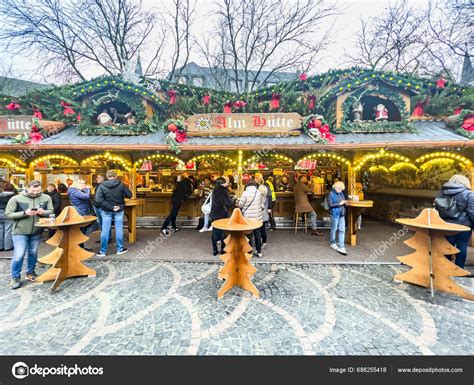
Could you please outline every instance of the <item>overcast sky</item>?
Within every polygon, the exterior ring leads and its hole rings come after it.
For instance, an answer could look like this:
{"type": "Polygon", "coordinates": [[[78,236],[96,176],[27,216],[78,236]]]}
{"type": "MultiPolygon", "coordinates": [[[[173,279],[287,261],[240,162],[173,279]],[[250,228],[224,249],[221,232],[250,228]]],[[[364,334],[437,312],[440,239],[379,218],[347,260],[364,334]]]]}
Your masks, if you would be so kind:
{"type": "MultiPolygon", "coordinates": [[[[384,10],[389,4],[391,0],[338,0],[337,2],[342,13],[336,20],[333,34],[335,43],[329,46],[317,68],[313,68],[309,73],[318,73],[326,71],[331,68],[343,67],[345,63],[344,56],[345,51],[349,52],[354,49],[355,37],[360,26],[360,19],[378,15],[384,12],[384,10]]],[[[14,56],[10,54],[6,53],[2,55],[2,59],[6,64],[13,63],[15,70],[14,75],[25,80],[32,80],[41,82],[44,80],[35,70],[35,60],[26,54],[14,56]]],[[[205,33],[209,33],[209,28],[213,25],[211,16],[214,9],[214,1],[204,0],[197,0],[196,13],[195,21],[193,25],[193,31],[195,36],[200,36],[205,33]]],[[[171,0],[143,0],[144,4],[146,8],[153,8],[163,11],[163,7],[171,7],[171,0]]],[[[191,54],[190,60],[202,65],[205,65],[204,61],[200,59],[197,51],[191,54]]],[[[417,7],[426,7],[428,0],[410,0],[410,2],[417,7]]],[[[91,77],[101,74],[91,69],[89,72],[85,72],[86,77],[91,77]]],[[[147,53],[142,53],[143,57],[147,53]]]]}

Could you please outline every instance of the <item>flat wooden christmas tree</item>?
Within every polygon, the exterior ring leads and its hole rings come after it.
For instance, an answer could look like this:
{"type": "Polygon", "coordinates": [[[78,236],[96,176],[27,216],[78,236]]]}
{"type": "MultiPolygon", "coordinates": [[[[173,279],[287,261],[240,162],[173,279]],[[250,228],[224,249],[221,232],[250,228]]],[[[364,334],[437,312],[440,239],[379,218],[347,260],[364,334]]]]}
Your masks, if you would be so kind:
{"type": "Polygon", "coordinates": [[[229,232],[230,234],[224,241],[226,245],[224,249],[227,253],[219,257],[224,261],[224,266],[219,270],[218,277],[226,280],[218,293],[218,299],[222,298],[225,293],[235,286],[238,286],[251,292],[255,297],[259,298],[259,291],[252,282],[251,279],[257,270],[250,262],[252,258],[252,249],[245,235],[262,226],[262,221],[244,218],[239,208],[235,208],[230,218],[213,221],[212,226],[229,232]]]}
{"type": "Polygon", "coordinates": [[[53,265],[48,270],[37,278],[35,282],[40,283],[54,280],[52,291],[56,290],[64,280],[70,277],[83,276],[96,276],[96,271],[84,265],[82,261],[91,257],[94,253],[89,252],[79,246],[89,238],[82,233],[80,229],[94,221],[96,216],[81,216],[73,206],[66,206],[59,216],[52,222],[47,219],[41,219],[37,226],[57,229],[56,233],[45,243],[57,247],[51,253],[39,259],[41,263],[53,265]]]}
{"type": "Polygon", "coordinates": [[[450,244],[444,236],[451,235],[464,231],[471,231],[470,227],[448,223],[441,219],[436,209],[424,209],[419,216],[413,219],[397,219],[396,221],[406,226],[415,232],[415,236],[403,242],[416,251],[408,255],[396,258],[403,263],[413,268],[405,273],[396,274],[394,278],[396,280],[407,282],[425,287],[430,287],[433,296],[434,289],[454,294],[466,299],[474,300],[474,295],[466,291],[454,282],[450,277],[460,277],[470,275],[469,272],[459,267],[445,257],[451,255],[458,253],[460,251],[450,244]]]}

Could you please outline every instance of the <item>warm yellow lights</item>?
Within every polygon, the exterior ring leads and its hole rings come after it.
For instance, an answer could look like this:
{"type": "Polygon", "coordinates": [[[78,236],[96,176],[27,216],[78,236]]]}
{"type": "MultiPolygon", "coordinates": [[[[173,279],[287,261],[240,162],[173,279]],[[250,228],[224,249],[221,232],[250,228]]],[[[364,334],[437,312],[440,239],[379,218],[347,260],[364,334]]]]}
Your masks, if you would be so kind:
{"type": "Polygon", "coordinates": [[[369,167],[369,171],[373,173],[376,172],[383,172],[388,173],[389,171],[385,166],[379,165],[375,165],[377,166],[373,166],[369,167]]]}
{"type": "Polygon", "coordinates": [[[320,158],[327,159],[331,159],[336,161],[340,163],[344,163],[348,166],[351,165],[351,161],[350,161],[346,158],[334,153],[314,153],[306,156],[297,161],[299,162],[298,163],[305,160],[312,160],[320,158]]]}
{"type": "Polygon", "coordinates": [[[0,158],[0,164],[2,164],[9,168],[13,169],[14,171],[25,172],[26,172],[26,168],[22,166],[26,166],[26,164],[22,161],[18,159],[13,160],[5,158],[0,158]]]}
{"type": "Polygon", "coordinates": [[[144,161],[149,160],[155,160],[159,159],[167,161],[175,162],[183,166],[184,166],[184,162],[180,159],[172,155],[164,154],[154,154],[142,158],[135,162],[135,166],[137,167],[141,165],[144,161]]]}
{"type": "Polygon", "coordinates": [[[457,154],[449,152],[435,152],[433,153],[427,154],[420,157],[415,160],[416,163],[424,163],[429,160],[435,158],[442,158],[446,159],[448,158],[457,161],[466,165],[466,166],[470,166],[471,165],[471,161],[467,158],[459,154],[457,154]]]}
{"type": "Polygon", "coordinates": [[[284,155],[278,154],[265,154],[262,156],[258,154],[256,154],[251,157],[245,160],[244,164],[251,164],[261,159],[272,158],[280,160],[282,160],[289,163],[289,164],[293,164],[294,160],[284,155]]]}
{"type": "Polygon", "coordinates": [[[31,165],[35,166],[39,163],[43,161],[50,160],[55,160],[66,161],[70,165],[78,166],[78,162],[72,158],[64,155],[58,154],[49,154],[51,155],[46,155],[38,158],[33,161],[32,161],[31,165]]]}
{"type": "Polygon", "coordinates": [[[402,155],[390,152],[388,152],[383,149],[382,149],[377,153],[369,154],[365,155],[355,164],[354,169],[355,171],[359,171],[367,162],[374,160],[376,160],[381,158],[390,159],[396,160],[402,162],[410,163],[411,161],[410,159],[402,155]]]}
{"type": "Polygon", "coordinates": [[[456,160],[451,158],[445,157],[437,157],[439,158],[434,158],[426,161],[419,167],[424,170],[425,170],[430,167],[435,165],[440,166],[447,166],[451,167],[452,165],[455,161],[456,160]]]}
{"type": "Polygon", "coordinates": [[[81,166],[86,166],[95,161],[102,160],[113,162],[120,164],[125,170],[129,171],[131,168],[131,164],[128,160],[123,157],[119,155],[114,155],[107,151],[103,154],[94,155],[89,157],[85,159],[81,162],[81,166]]]}
{"type": "Polygon", "coordinates": [[[189,160],[191,162],[197,162],[201,160],[211,160],[224,161],[229,164],[234,165],[238,164],[237,163],[237,162],[230,158],[226,156],[218,154],[202,154],[204,155],[199,155],[194,157],[189,160]]]}
{"type": "Polygon", "coordinates": [[[415,165],[411,163],[405,162],[398,162],[391,166],[389,169],[390,172],[396,172],[405,168],[408,168],[413,170],[416,171],[418,170],[418,167],[415,165]]]}

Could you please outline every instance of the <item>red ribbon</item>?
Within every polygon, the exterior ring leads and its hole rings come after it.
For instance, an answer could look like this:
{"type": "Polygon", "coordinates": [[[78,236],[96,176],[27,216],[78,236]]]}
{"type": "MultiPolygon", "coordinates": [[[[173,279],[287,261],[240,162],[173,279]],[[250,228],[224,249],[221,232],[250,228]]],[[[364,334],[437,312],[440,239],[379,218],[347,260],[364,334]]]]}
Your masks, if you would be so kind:
{"type": "Polygon", "coordinates": [[[75,112],[71,107],[70,109],[71,104],[67,102],[61,101],[60,104],[64,109],[63,114],[64,116],[73,115],[75,114],[75,112]]]}
{"type": "Polygon", "coordinates": [[[441,77],[437,80],[436,81],[436,87],[439,89],[444,89],[447,82],[443,77],[441,77]]]}
{"type": "Polygon", "coordinates": [[[211,96],[209,95],[204,95],[202,99],[203,106],[204,105],[209,105],[211,100],[211,96]]]}
{"type": "Polygon", "coordinates": [[[309,95],[308,99],[309,101],[308,109],[313,110],[315,106],[316,98],[316,96],[314,95],[309,95]]]}
{"type": "Polygon", "coordinates": [[[229,102],[226,102],[224,106],[223,113],[232,113],[232,102],[228,101],[229,102]]]}
{"type": "Polygon", "coordinates": [[[176,90],[172,89],[168,90],[167,89],[167,93],[170,98],[169,103],[171,105],[172,105],[176,104],[177,98],[177,94],[176,90]]]}
{"type": "Polygon", "coordinates": [[[13,102],[9,103],[11,104],[6,105],[6,108],[11,111],[16,110],[14,109],[18,109],[22,106],[20,104],[13,102]]]}
{"type": "Polygon", "coordinates": [[[274,93],[273,92],[272,97],[270,104],[271,109],[278,109],[280,105],[280,101],[281,95],[278,93],[274,93]]]}
{"type": "Polygon", "coordinates": [[[186,139],[186,133],[184,132],[176,132],[176,142],[181,143],[185,141],[186,139]]]}
{"type": "Polygon", "coordinates": [[[304,72],[299,75],[299,80],[302,81],[306,81],[307,79],[307,77],[306,72],[305,74],[304,72]]]}
{"type": "Polygon", "coordinates": [[[33,112],[33,117],[38,119],[41,120],[43,119],[42,112],[37,108],[33,108],[34,114],[33,112]]]}
{"type": "Polygon", "coordinates": [[[242,100],[237,100],[239,101],[234,102],[234,107],[236,107],[238,109],[242,108],[247,104],[246,102],[242,100]]]}
{"type": "Polygon", "coordinates": [[[456,107],[453,113],[453,115],[459,115],[463,109],[463,106],[459,106],[457,107],[456,107]]]}

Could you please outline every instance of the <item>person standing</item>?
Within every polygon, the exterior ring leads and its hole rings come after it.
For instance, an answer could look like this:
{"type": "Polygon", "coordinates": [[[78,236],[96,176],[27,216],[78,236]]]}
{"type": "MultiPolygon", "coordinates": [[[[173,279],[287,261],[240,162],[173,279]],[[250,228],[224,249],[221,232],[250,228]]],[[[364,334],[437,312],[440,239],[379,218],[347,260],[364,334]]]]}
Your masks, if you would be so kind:
{"type": "MultiPolygon", "coordinates": [[[[81,216],[95,215],[91,201],[91,197],[90,195],[91,191],[90,186],[87,185],[85,180],[81,179],[77,183],[70,186],[67,193],[71,204],[81,216]]],[[[94,225],[97,230],[97,224],[95,221],[91,224],[81,228],[81,231],[86,235],[91,234],[94,230],[94,225]]],[[[83,244],[81,244],[81,247],[88,251],[92,251],[93,250],[87,247],[83,244]]]]}
{"type": "MultiPolygon", "coordinates": [[[[471,190],[471,185],[469,179],[462,175],[453,175],[448,182],[443,185],[440,192],[434,202],[435,207],[438,211],[441,218],[447,222],[467,226],[474,229],[474,194],[471,190]]],[[[471,237],[472,231],[466,231],[453,235],[446,236],[447,240],[460,251],[456,255],[455,264],[461,268],[464,268],[467,255],[468,245],[471,237]]]]}
{"type": "Polygon", "coordinates": [[[168,228],[171,222],[172,230],[173,232],[177,232],[181,230],[176,226],[176,219],[178,215],[180,207],[185,200],[191,195],[193,191],[192,182],[188,177],[188,173],[182,173],[181,180],[177,183],[172,195],[172,207],[170,213],[164,222],[161,228],[161,233],[166,236],[170,234],[168,228]]]}
{"type": "MultiPolygon", "coordinates": [[[[234,203],[229,194],[227,181],[224,177],[220,177],[215,180],[215,187],[213,191],[210,216],[211,223],[216,220],[230,217],[229,216],[229,210],[233,207],[234,203]]],[[[221,248],[221,253],[223,254],[225,236],[224,231],[213,227],[212,230],[212,240],[213,254],[215,257],[218,253],[218,242],[220,242],[221,248]]]]}
{"type": "MultiPolygon", "coordinates": [[[[202,203],[204,204],[213,191],[213,186],[212,186],[210,178],[206,177],[203,182],[202,189],[202,196],[203,200],[202,203]]],[[[203,228],[198,231],[201,232],[212,231],[212,227],[210,224],[210,214],[204,214],[204,219],[203,228]]]]}
{"type": "Polygon", "coordinates": [[[10,285],[11,289],[18,289],[21,285],[20,276],[25,254],[27,255],[27,260],[26,279],[30,281],[34,281],[36,277],[35,269],[37,260],[37,254],[43,228],[36,226],[40,217],[47,217],[53,213],[53,207],[51,199],[48,195],[42,193],[41,182],[34,180],[28,183],[27,189],[20,194],[12,197],[8,202],[5,213],[7,218],[13,221],[12,235],[14,251],[11,266],[11,280],[10,285]]]}
{"type": "MultiPolygon", "coordinates": [[[[257,183],[251,179],[247,184],[246,188],[238,202],[238,206],[241,208],[243,216],[247,218],[256,219],[263,222],[263,212],[267,198],[258,188],[257,183]]],[[[257,257],[261,258],[263,257],[262,250],[262,246],[261,229],[259,228],[254,230],[250,234],[250,242],[252,246],[255,246],[257,257]],[[253,244],[255,238],[255,245],[253,244]]]]}
{"type": "Polygon", "coordinates": [[[345,221],[346,207],[348,203],[343,192],[345,186],[343,182],[339,181],[332,186],[332,188],[328,194],[328,200],[329,212],[331,216],[330,245],[331,248],[344,255],[347,255],[344,242],[345,242],[345,221]],[[336,232],[337,236],[337,243],[336,240],[336,232]]]}
{"type": "Polygon", "coordinates": [[[271,192],[271,201],[269,201],[268,214],[269,212],[269,219],[270,229],[274,231],[276,231],[276,224],[275,219],[273,215],[273,208],[275,204],[276,200],[276,193],[274,185],[274,178],[270,175],[267,179],[266,184],[270,190],[271,192]]]}
{"type": "Polygon", "coordinates": [[[258,188],[261,194],[265,197],[264,202],[263,215],[262,219],[263,223],[262,228],[261,226],[260,231],[262,242],[262,247],[265,247],[267,244],[267,225],[270,219],[269,212],[269,207],[271,204],[272,194],[271,196],[271,191],[268,185],[264,183],[264,179],[262,173],[256,173],[254,178],[258,188]]]}
{"type": "MultiPolygon", "coordinates": [[[[56,217],[61,213],[61,209],[62,201],[61,196],[57,190],[55,184],[51,183],[47,185],[46,190],[44,193],[50,197],[52,201],[53,207],[53,211],[56,217]]],[[[49,238],[50,238],[55,234],[56,230],[54,229],[50,229],[49,232],[49,238]]]]}
{"type": "Polygon", "coordinates": [[[100,251],[95,255],[99,257],[106,257],[112,222],[112,219],[115,224],[116,254],[119,255],[126,253],[128,249],[123,247],[123,224],[125,204],[125,198],[131,199],[133,193],[118,179],[115,171],[109,170],[107,173],[107,180],[101,183],[96,192],[96,204],[100,207],[102,216],[101,241],[100,251]]]}
{"type": "Polygon", "coordinates": [[[13,185],[7,182],[3,184],[3,188],[0,194],[0,251],[10,251],[13,249],[12,232],[12,228],[13,222],[7,219],[5,214],[7,205],[9,200],[15,195],[16,195],[16,191],[13,185]]]}
{"type": "MultiPolygon", "coordinates": [[[[100,207],[97,203],[96,199],[94,199],[94,203],[93,204],[96,216],[97,216],[97,220],[101,228],[102,228],[102,212],[100,207]]],[[[96,193],[97,193],[97,191],[102,182],[104,182],[105,178],[106,177],[102,174],[97,174],[96,179],[96,183],[94,188],[96,193]]]]}
{"type": "Polygon", "coordinates": [[[306,176],[302,175],[298,179],[298,181],[293,188],[294,197],[295,201],[295,210],[298,215],[301,213],[305,213],[309,215],[309,219],[311,224],[312,234],[313,235],[319,236],[323,235],[317,230],[317,216],[308,198],[308,194],[311,194],[312,192],[311,188],[307,185],[308,181],[306,176]]]}

